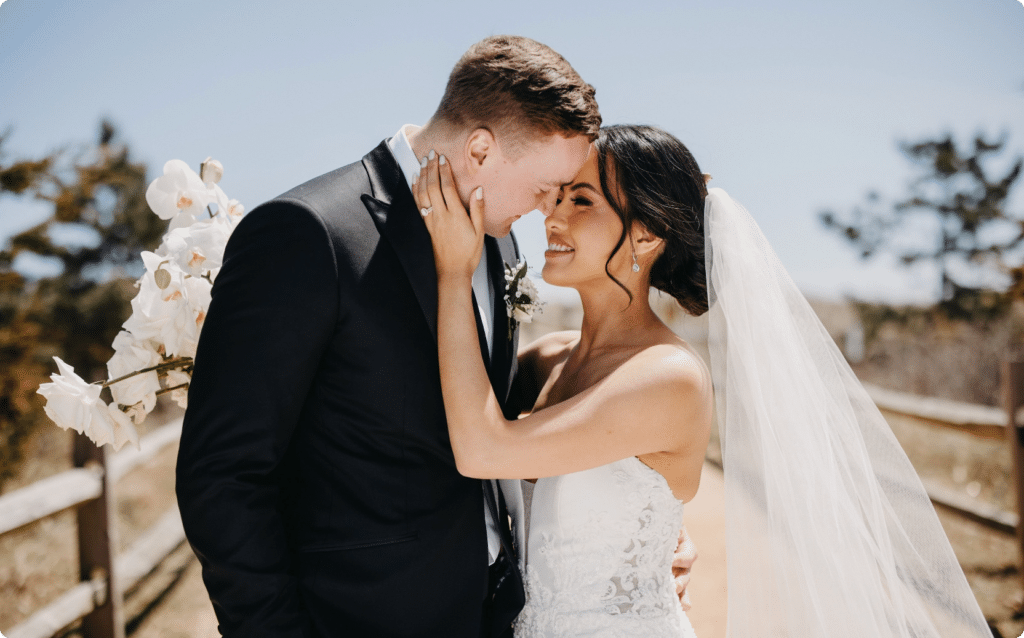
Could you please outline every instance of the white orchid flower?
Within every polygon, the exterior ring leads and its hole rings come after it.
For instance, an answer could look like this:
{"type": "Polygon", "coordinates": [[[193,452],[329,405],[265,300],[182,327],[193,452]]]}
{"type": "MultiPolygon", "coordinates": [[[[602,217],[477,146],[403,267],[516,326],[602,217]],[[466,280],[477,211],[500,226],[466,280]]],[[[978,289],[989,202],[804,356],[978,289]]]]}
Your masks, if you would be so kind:
{"type": "Polygon", "coordinates": [[[115,404],[109,404],[108,411],[114,432],[113,449],[118,450],[127,442],[131,442],[137,449],[141,449],[140,446],[138,433],[134,426],[133,420],[115,404]]]}
{"type": "Polygon", "coordinates": [[[173,261],[150,252],[142,252],[147,271],[140,280],[139,293],[132,302],[133,315],[122,326],[139,339],[152,339],[164,345],[164,355],[193,357],[198,341],[199,333],[209,307],[211,284],[206,279],[190,276],[173,261]]]}
{"type": "Polygon", "coordinates": [[[165,388],[176,388],[171,393],[172,399],[176,401],[180,407],[187,408],[188,396],[188,389],[187,385],[191,380],[191,376],[187,373],[181,370],[176,369],[168,372],[164,380],[165,388]],[[177,387],[182,385],[186,385],[186,387],[177,387]]]}
{"type": "Polygon", "coordinates": [[[230,199],[228,203],[227,213],[235,225],[238,222],[244,214],[245,208],[237,199],[230,199]]]}
{"type": "Polygon", "coordinates": [[[211,186],[217,184],[223,177],[223,165],[218,161],[209,156],[205,161],[201,163],[200,170],[200,175],[201,179],[206,185],[211,186]]]}
{"type": "Polygon", "coordinates": [[[45,414],[64,430],[71,429],[87,436],[98,446],[115,442],[114,426],[109,413],[107,404],[99,398],[103,386],[87,383],[74,372],[74,368],[58,358],[54,356],[59,372],[51,375],[52,383],[42,384],[37,392],[46,398],[45,414]]]}
{"type": "Polygon", "coordinates": [[[46,414],[63,429],[73,429],[90,437],[99,446],[110,442],[117,450],[127,442],[140,445],[136,427],[155,406],[157,393],[169,390],[172,398],[185,408],[190,374],[181,370],[139,372],[166,362],[177,366],[167,358],[194,358],[200,333],[210,304],[212,283],[221,269],[226,242],[246,210],[237,200],[229,199],[217,183],[224,177],[221,163],[208,157],[197,174],[180,160],[170,160],[163,166],[163,175],[151,182],[146,192],[146,201],[159,218],[171,221],[158,251],[141,253],[146,271],[137,284],[139,291],[131,305],[133,312],[112,344],[116,352],[106,366],[111,380],[123,379],[108,385],[115,400],[109,405],[99,398],[103,385],[89,384],[75,374],[72,367],[55,357],[60,372],[51,376],[53,383],[43,384],[37,391],[47,399],[46,414]],[[165,374],[162,388],[160,374],[165,374]]]}
{"type": "MultiPolygon", "coordinates": [[[[162,361],[162,357],[158,354],[150,341],[137,339],[128,331],[120,331],[113,343],[115,354],[107,363],[109,378],[113,380],[156,365],[162,361]]],[[[141,403],[146,413],[152,411],[156,403],[156,393],[160,388],[158,374],[155,370],[137,374],[109,386],[114,400],[118,405],[131,406],[141,403]]]]}
{"type": "Polygon", "coordinates": [[[164,166],[164,174],[149,185],[146,192],[146,200],[153,211],[162,219],[171,220],[170,228],[180,228],[193,223],[215,199],[215,194],[184,161],[178,160],[170,160],[164,166]]]}
{"type": "Polygon", "coordinates": [[[219,214],[213,218],[196,222],[187,227],[175,229],[168,232],[163,243],[157,251],[158,255],[167,257],[175,261],[180,269],[193,276],[202,276],[211,272],[219,272],[228,238],[235,225],[227,214],[223,215],[219,214]]]}

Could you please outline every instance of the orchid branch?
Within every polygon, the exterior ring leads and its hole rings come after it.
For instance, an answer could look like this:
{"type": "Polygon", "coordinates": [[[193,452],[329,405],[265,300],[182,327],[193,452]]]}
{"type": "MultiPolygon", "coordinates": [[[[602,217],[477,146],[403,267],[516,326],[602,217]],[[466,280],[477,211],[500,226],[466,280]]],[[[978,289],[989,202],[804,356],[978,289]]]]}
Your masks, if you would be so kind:
{"type": "Polygon", "coordinates": [[[191,365],[194,359],[190,357],[181,357],[151,367],[136,371],[115,379],[106,381],[101,384],[101,387],[105,388],[134,376],[153,371],[165,371],[177,368],[191,365]]]}

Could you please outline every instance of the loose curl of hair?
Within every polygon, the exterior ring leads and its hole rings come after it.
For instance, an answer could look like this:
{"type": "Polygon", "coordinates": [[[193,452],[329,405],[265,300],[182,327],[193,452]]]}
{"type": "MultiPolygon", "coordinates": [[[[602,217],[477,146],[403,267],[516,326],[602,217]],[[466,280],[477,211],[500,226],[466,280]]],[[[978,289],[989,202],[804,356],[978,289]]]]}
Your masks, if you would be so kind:
{"type": "Polygon", "coordinates": [[[687,147],[672,135],[658,128],[644,125],[615,125],[601,128],[594,144],[597,155],[601,187],[605,198],[623,222],[622,233],[605,266],[606,274],[628,293],[632,303],[633,295],[608,269],[611,260],[626,241],[634,220],[664,242],[664,248],[651,268],[650,285],[673,297],[688,314],[698,316],[709,310],[705,268],[704,204],[707,193],[705,178],[687,147]]]}

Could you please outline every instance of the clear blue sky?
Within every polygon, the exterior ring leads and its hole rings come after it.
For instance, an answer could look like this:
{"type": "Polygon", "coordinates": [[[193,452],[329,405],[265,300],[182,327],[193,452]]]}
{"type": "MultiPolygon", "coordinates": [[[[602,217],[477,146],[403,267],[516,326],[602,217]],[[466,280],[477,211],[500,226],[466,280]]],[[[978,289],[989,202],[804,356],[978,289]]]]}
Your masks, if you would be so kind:
{"type": "MultiPolygon", "coordinates": [[[[1017,0],[935,0],[632,2],[336,2],[6,0],[0,7],[0,130],[10,125],[9,158],[35,156],[66,144],[93,140],[101,117],[110,117],[155,178],[166,159],[179,158],[194,166],[210,154],[225,164],[224,190],[250,208],[294,185],[360,157],[404,123],[424,123],[435,109],[451,66],[471,43],[493,33],[516,33],[537,39],[560,51],[596,89],[605,123],[654,123],[677,135],[691,148],[705,172],[752,211],[797,283],[810,295],[837,298],[847,293],[877,299],[926,301],[935,297],[935,280],[927,268],[906,272],[884,258],[864,266],[847,246],[821,229],[815,213],[826,206],[848,211],[870,189],[899,198],[913,173],[895,143],[950,132],[966,142],[977,132],[1009,135],[1011,152],[1024,155],[1024,6],[1017,0]]],[[[35,223],[47,209],[0,198],[0,238],[35,223]]],[[[534,213],[515,227],[530,263],[541,264],[544,241],[541,218],[534,213]]],[[[1024,197],[1019,191],[1015,207],[1024,213],[1024,197]]]]}

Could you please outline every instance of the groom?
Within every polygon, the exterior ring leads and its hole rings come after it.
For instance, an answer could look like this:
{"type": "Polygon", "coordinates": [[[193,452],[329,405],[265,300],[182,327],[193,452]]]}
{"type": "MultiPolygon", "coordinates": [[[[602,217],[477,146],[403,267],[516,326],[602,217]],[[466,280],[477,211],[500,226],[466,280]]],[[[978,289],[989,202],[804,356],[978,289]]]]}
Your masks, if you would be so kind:
{"type": "Polygon", "coordinates": [[[560,186],[574,179],[602,122],[592,89],[556,51],[524,37],[494,36],[475,44],[456,64],[436,113],[424,128],[404,127],[359,161],[307,182],[249,212],[231,236],[199,342],[177,464],[177,496],[187,537],[200,561],[222,634],[230,638],[361,636],[504,636],[525,600],[503,500],[490,483],[464,477],[457,473],[448,437],[439,378],[436,337],[437,288],[430,239],[415,206],[409,186],[422,158],[435,148],[450,160],[464,204],[478,186],[487,196],[486,250],[473,282],[479,336],[496,396],[507,399],[515,371],[518,332],[507,335],[504,268],[519,259],[510,223],[533,209],[550,213],[560,186]]]}

